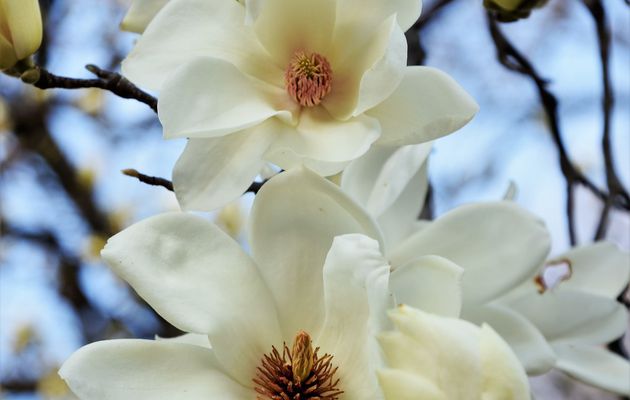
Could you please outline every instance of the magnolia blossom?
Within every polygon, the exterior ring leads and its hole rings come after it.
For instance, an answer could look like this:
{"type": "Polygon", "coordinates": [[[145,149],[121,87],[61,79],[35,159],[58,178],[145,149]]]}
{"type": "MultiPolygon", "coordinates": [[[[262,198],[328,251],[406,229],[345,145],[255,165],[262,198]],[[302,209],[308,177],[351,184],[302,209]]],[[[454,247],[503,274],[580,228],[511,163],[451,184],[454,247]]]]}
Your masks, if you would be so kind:
{"type": "Polygon", "coordinates": [[[150,22],[169,0],[132,0],[131,6],[128,11],[123,20],[120,27],[124,30],[138,33],[142,33],[150,22]]]}
{"type": "Polygon", "coordinates": [[[41,44],[42,38],[42,20],[38,0],[0,0],[0,70],[11,68],[20,60],[25,59],[37,51],[41,44]]]}
{"type": "Polygon", "coordinates": [[[439,317],[407,306],[402,306],[388,313],[397,329],[379,334],[379,340],[389,367],[378,371],[379,379],[386,399],[397,400],[481,400],[530,400],[526,376],[516,357],[505,342],[487,324],[480,327],[460,319],[439,317]],[[440,365],[448,368],[435,368],[440,365]]]}
{"type": "Polygon", "coordinates": [[[630,279],[630,257],[610,243],[601,243],[574,249],[545,263],[551,243],[548,233],[539,220],[510,202],[503,201],[469,205],[458,208],[432,222],[417,220],[427,188],[426,161],[431,145],[426,144],[393,149],[374,147],[370,152],[347,168],[341,179],[341,188],[363,206],[378,222],[384,234],[385,254],[395,268],[427,254],[444,256],[464,268],[462,317],[478,324],[488,323],[508,342],[530,374],[541,374],[555,367],[591,385],[622,394],[630,393],[630,364],[601,346],[621,336],[627,328],[628,312],[616,299],[630,279]],[[558,265],[568,268],[557,285],[546,284],[545,270],[558,265]]]}
{"type": "MultiPolygon", "coordinates": [[[[411,374],[394,356],[392,339],[379,334],[396,329],[408,336],[433,338],[433,343],[415,343],[409,351],[418,352],[417,345],[434,346],[426,351],[427,362],[418,378],[428,383],[405,395],[420,398],[440,390],[447,394],[460,383],[478,382],[474,393],[509,392],[509,399],[528,399],[528,387],[520,366],[509,361],[515,357],[501,341],[483,339],[485,334],[467,326],[470,338],[462,339],[458,324],[449,321],[458,314],[460,268],[441,257],[426,257],[413,266],[393,273],[381,254],[379,241],[355,232],[367,232],[377,240],[380,235],[373,221],[331,183],[308,171],[296,169],[272,178],[257,195],[252,211],[250,230],[251,257],[211,222],[182,212],[160,215],[138,223],[111,238],[102,253],[107,263],[141,295],[157,312],[180,329],[194,334],[175,340],[116,340],[93,343],[77,351],[59,371],[77,396],[87,399],[232,399],[275,398],[283,393],[291,398],[314,389],[321,399],[365,400],[376,399],[400,400],[401,391],[392,389],[392,374],[411,374]],[[413,329],[408,329],[392,314],[393,326],[385,312],[407,298],[437,316],[421,314],[413,329]],[[435,289],[408,293],[396,274],[403,273],[405,278],[439,285],[440,297],[435,289]],[[489,380],[489,358],[513,369],[509,372],[499,371],[489,380]],[[444,371],[451,371],[451,383],[443,379],[444,371]],[[388,387],[383,395],[378,379],[388,387]],[[387,370],[384,355],[392,359],[387,370]],[[450,354],[453,348],[466,351],[450,354]],[[457,368],[466,361],[467,369],[457,368]]],[[[455,399],[479,398],[463,393],[455,399]]]]}
{"type": "Polygon", "coordinates": [[[173,171],[174,189],[183,209],[210,210],[239,197],[267,161],[286,169],[302,164],[325,176],[336,174],[352,160],[362,155],[375,143],[393,146],[424,142],[451,133],[466,124],[477,111],[477,104],[453,79],[432,67],[406,67],[407,48],[404,33],[420,16],[420,0],[250,0],[242,4],[233,0],[170,0],[154,17],[123,64],[123,73],[134,82],[160,92],[158,110],[166,138],[189,138],[189,142],[173,171]]]}

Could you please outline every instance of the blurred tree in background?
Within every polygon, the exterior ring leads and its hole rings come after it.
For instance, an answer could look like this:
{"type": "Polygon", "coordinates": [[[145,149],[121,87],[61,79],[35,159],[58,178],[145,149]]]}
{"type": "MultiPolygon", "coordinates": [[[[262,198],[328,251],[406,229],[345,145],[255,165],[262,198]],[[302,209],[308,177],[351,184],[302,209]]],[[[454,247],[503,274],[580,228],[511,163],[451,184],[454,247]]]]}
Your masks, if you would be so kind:
{"type": "MultiPolygon", "coordinates": [[[[56,373],[60,364],[81,344],[107,338],[169,336],[179,334],[101,263],[98,254],[106,239],[137,220],[178,207],[173,194],[164,187],[147,185],[119,172],[130,167],[150,176],[167,178],[185,141],[163,141],[150,95],[130,93],[141,100],[124,99],[111,93],[125,94],[125,82],[115,73],[137,36],[118,30],[127,5],[125,0],[43,0],[45,31],[43,44],[36,57],[37,64],[58,76],[86,79],[81,90],[41,90],[8,76],[0,76],[0,221],[2,232],[0,255],[0,397],[10,399],[55,399],[72,398],[56,373]],[[98,65],[85,71],[85,64],[98,65]]],[[[544,219],[554,238],[554,254],[572,245],[606,238],[630,250],[630,199],[626,188],[630,187],[630,9],[624,0],[550,0],[541,8],[531,8],[544,2],[520,2],[511,13],[502,1],[485,1],[489,14],[480,1],[426,0],[422,17],[407,34],[410,64],[428,64],[448,72],[477,99],[482,109],[476,119],[458,133],[437,142],[430,164],[432,188],[425,216],[438,215],[464,202],[502,198],[507,190],[517,189],[516,201],[544,219]],[[497,21],[512,20],[531,15],[526,19],[506,24],[497,21]]],[[[538,399],[573,398],[609,398],[605,393],[576,384],[555,373],[532,381],[538,399]]],[[[250,192],[242,201],[212,215],[233,236],[240,237],[240,223],[253,196],[250,192]]],[[[60,85],[52,78],[39,81],[39,87],[60,85]]],[[[625,354],[623,340],[611,345],[621,354],[625,354]]]]}

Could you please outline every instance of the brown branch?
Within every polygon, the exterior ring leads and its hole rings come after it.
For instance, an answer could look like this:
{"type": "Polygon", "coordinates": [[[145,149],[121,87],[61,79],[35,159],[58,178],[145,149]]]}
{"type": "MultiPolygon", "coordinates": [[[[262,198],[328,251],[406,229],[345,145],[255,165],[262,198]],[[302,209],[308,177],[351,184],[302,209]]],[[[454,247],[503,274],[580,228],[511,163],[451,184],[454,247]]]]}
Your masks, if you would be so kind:
{"type": "MultiPolygon", "coordinates": [[[[170,191],[174,191],[172,181],[168,180],[164,178],[146,175],[141,173],[134,169],[125,169],[121,171],[123,174],[137,179],[141,182],[149,185],[156,186],[160,186],[170,191]]],[[[256,194],[267,180],[261,182],[253,181],[243,194],[250,192],[256,194]]]]}
{"type": "Polygon", "coordinates": [[[569,157],[560,129],[558,111],[558,102],[555,96],[548,88],[548,81],[540,76],[534,67],[511,43],[503,33],[494,19],[488,14],[488,25],[497,53],[497,57],[501,64],[511,70],[530,78],[535,85],[543,108],[547,116],[553,141],[558,151],[559,162],[561,171],[567,183],[567,193],[566,208],[568,224],[569,237],[572,245],[576,244],[577,240],[575,231],[574,212],[574,200],[575,186],[579,184],[584,186],[605,203],[610,202],[611,206],[619,209],[630,210],[630,203],[621,198],[615,197],[600,189],[575,167],[569,157]]]}
{"type": "Polygon", "coordinates": [[[584,0],[583,2],[594,21],[598,41],[603,92],[602,97],[603,130],[602,139],[602,149],[605,165],[607,187],[610,195],[606,200],[600,216],[599,222],[595,234],[595,240],[600,240],[604,238],[607,230],[609,215],[611,208],[613,199],[618,198],[626,203],[630,203],[630,197],[624,188],[619,179],[615,169],[611,143],[611,121],[614,102],[614,98],[609,69],[611,36],[609,27],[606,18],[606,13],[601,0],[584,0]]]}
{"type": "Polygon", "coordinates": [[[98,77],[91,79],[81,79],[64,77],[53,74],[44,68],[38,67],[27,71],[23,77],[26,82],[31,83],[36,87],[43,89],[59,88],[66,89],[97,88],[109,91],[120,97],[130,99],[134,99],[147,105],[157,113],[157,99],[149,94],[140,89],[120,74],[113,72],[104,70],[94,65],[86,65],[86,69],[98,77]]]}

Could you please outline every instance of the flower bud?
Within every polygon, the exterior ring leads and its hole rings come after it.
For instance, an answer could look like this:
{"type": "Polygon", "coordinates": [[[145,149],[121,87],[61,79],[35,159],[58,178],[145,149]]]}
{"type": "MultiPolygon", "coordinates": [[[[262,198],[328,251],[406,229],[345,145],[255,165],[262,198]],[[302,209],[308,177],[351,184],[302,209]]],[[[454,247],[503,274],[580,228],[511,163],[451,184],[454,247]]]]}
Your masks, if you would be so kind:
{"type": "Polygon", "coordinates": [[[41,44],[42,38],[42,20],[38,0],[0,0],[0,71],[12,67],[19,61],[25,59],[37,51],[41,44]]]}
{"type": "Polygon", "coordinates": [[[504,22],[511,22],[528,17],[533,9],[543,7],[548,0],[484,0],[484,6],[489,10],[495,13],[497,20],[504,22]]]}

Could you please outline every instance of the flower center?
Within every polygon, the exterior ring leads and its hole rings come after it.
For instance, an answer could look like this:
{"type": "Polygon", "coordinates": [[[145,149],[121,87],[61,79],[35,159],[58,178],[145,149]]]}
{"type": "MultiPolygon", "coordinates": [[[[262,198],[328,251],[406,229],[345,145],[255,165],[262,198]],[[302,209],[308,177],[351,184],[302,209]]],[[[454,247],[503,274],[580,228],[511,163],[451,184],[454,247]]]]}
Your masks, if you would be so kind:
{"type": "Polygon", "coordinates": [[[287,90],[292,99],[302,106],[309,107],[318,105],[331,90],[332,86],[332,70],[329,63],[326,58],[316,52],[309,55],[303,51],[299,50],[293,55],[285,74],[285,82],[287,90]]]}
{"type": "Polygon", "coordinates": [[[257,400],[337,400],[343,391],[338,389],[339,379],[335,379],[335,374],[338,368],[333,366],[332,362],[333,356],[328,354],[318,357],[319,348],[313,349],[310,336],[304,331],[297,332],[291,351],[284,343],[282,353],[272,346],[272,351],[264,355],[258,368],[254,379],[255,389],[258,394],[257,400]]]}

